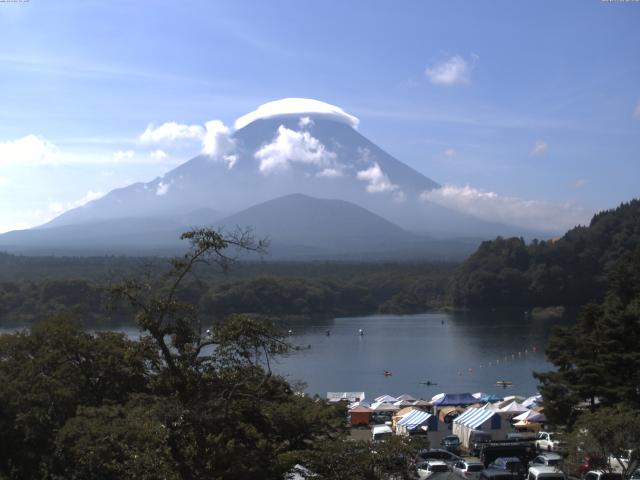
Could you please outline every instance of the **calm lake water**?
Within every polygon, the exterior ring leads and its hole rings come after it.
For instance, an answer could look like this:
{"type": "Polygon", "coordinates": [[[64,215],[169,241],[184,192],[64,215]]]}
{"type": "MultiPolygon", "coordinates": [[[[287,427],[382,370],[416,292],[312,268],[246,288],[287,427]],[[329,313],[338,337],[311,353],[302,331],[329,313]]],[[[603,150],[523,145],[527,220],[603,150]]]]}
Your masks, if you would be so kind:
{"type": "Polygon", "coordinates": [[[544,355],[544,349],[552,326],[570,322],[526,319],[521,311],[477,312],[462,314],[432,313],[407,316],[376,315],[364,317],[342,318],[311,324],[288,324],[292,331],[291,341],[303,349],[288,357],[280,360],[275,368],[291,381],[302,380],[308,385],[307,392],[323,395],[328,391],[364,391],[369,400],[386,393],[393,395],[409,393],[416,397],[429,398],[438,392],[478,392],[530,395],[537,391],[537,382],[532,375],[532,371],[545,371],[551,368],[544,355]],[[496,386],[496,380],[507,380],[513,382],[513,386],[506,389],[496,386]],[[427,381],[436,382],[438,386],[426,386],[419,383],[427,381]],[[384,376],[384,370],[391,371],[391,376],[384,376]],[[364,336],[358,334],[359,328],[364,330],[364,336]],[[332,335],[325,335],[328,328],[332,335]]]}
{"type": "MultiPolygon", "coordinates": [[[[368,400],[385,393],[393,395],[409,393],[418,398],[429,398],[439,392],[484,392],[504,395],[517,394],[527,396],[536,393],[537,383],[531,372],[548,370],[552,367],[545,359],[544,350],[552,325],[567,324],[570,320],[536,320],[524,317],[523,311],[504,311],[455,313],[431,313],[416,315],[379,315],[286,323],[284,327],[292,330],[290,341],[301,349],[277,361],[273,368],[292,382],[301,381],[307,383],[307,393],[325,395],[327,391],[364,391],[368,400]],[[498,379],[514,382],[511,387],[505,389],[495,386],[498,379]],[[437,386],[425,386],[419,382],[434,381],[437,386]],[[392,372],[391,376],[384,376],[384,370],[392,372]],[[358,329],[364,329],[364,335],[359,336],[358,329]]],[[[123,332],[136,339],[140,332],[134,327],[120,327],[123,332]]]]}

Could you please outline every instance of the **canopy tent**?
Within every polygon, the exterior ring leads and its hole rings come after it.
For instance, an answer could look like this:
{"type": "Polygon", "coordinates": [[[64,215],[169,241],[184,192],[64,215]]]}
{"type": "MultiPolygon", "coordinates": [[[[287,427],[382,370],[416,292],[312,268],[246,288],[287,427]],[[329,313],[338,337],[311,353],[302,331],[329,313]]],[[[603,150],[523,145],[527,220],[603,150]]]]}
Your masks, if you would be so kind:
{"type": "Polygon", "coordinates": [[[516,427],[519,429],[524,429],[536,431],[540,430],[542,424],[529,422],[525,420],[523,421],[519,421],[514,424],[514,427],[516,427]]]}
{"type": "Polygon", "coordinates": [[[506,406],[515,401],[518,402],[522,402],[526,400],[525,397],[514,395],[510,395],[512,396],[506,396],[503,401],[498,403],[499,408],[504,408],[502,407],[506,406]]]}
{"type": "Polygon", "coordinates": [[[528,420],[529,422],[534,423],[546,423],[547,421],[546,417],[543,413],[537,412],[536,414],[531,416],[528,420]]]}
{"type": "Polygon", "coordinates": [[[401,426],[408,430],[412,430],[418,427],[426,424],[429,418],[433,416],[433,415],[427,412],[419,410],[414,410],[414,411],[403,417],[396,425],[401,426]]]}
{"type": "Polygon", "coordinates": [[[396,425],[396,434],[410,434],[414,433],[427,434],[432,430],[437,431],[437,418],[433,415],[427,412],[420,410],[415,410],[402,418],[396,425]]]}
{"type": "Polygon", "coordinates": [[[453,406],[445,407],[438,410],[438,416],[440,421],[447,424],[452,422],[454,418],[458,416],[464,411],[461,407],[453,406]]]}
{"type": "Polygon", "coordinates": [[[414,406],[423,407],[427,407],[432,405],[432,402],[423,399],[419,399],[411,403],[414,406]]]}
{"type": "Polygon", "coordinates": [[[453,394],[445,393],[444,396],[434,400],[432,404],[439,407],[444,406],[454,406],[471,405],[477,403],[477,399],[473,397],[470,393],[463,393],[453,394]]]}
{"type": "Polygon", "coordinates": [[[537,414],[538,413],[532,410],[528,410],[514,417],[513,416],[513,420],[522,421],[526,421],[532,416],[537,414]]]}
{"type": "Polygon", "coordinates": [[[395,413],[393,414],[392,421],[393,428],[395,429],[397,424],[402,418],[411,413],[415,411],[419,411],[419,408],[414,406],[408,406],[406,407],[401,409],[395,413]]]}
{"type": "Polygon", "coordinates": [[[398,401],[398,398],[390,396],[385,394],[374,399],[374,403],[392,403],[398,401]]]}
{"type": "Polygon", "coordinates": [[[538,394],[529,397],[523,401],[522,400],[522,405],[528,408],[532,408],[536,406],[542,402],[542,395],[538,394]]]}
{"type": "Polygon", "coordinates": [[[412,401],[404,400],[399,400],[395,402],[393,402],[393,405],[403,408],[402,407],[412,406],[413,404],[413,402],[412,401]]]}
{"type": "Polygon", "coordinates": [[[444,397],[445,395],[445,393],[441,393],[434,395],[431,400],[433,402],[434,402],[444,397]]]}
{"type": "Polygon", "coordinates": [[[416,401],[416,398],[410,395],[405,393],[397,397],[397,400],[400,401],[412,401],[410,402],[416,401]]]}
{"type": "Polygon", "coordinates": [[[496,411],[500,411],[500,408],[494,403],[487,403],[482,407],[481,407],[482,409],[487,410],[496,411]]]}
{"type": "Polygon", "coordinates": [[[487,409],[470,407],[453,420],[453,424],[452,433],[458,436],[465,448],[469,448],[470,436],[473,431],[480,430],[491,434],[494,439],[504,438],[507,433],[514,431],[509,422],[503,420],[504,413],[487,409]]]}
{"type": "Polygon", "coordinates": [[[493,403],[498,402],[503,400],[503,397],[493,394],[485,394],[479,398],[480,402],[483,403],[493,403]]]}
{"type": "Polygon", "coordinates": [[[361,406],[366,407],[370,407],[370,404],[367,402],[362,401],[358,402],[349,403],[348,408],[350,410],[357,407],[361,406]]]}
{"type": "Polygon", "coordinates": [[[520,413],[528,411],[529,409],[516,401],[514,401],[499,409],[500,413],[501,412],[517,413],[520,412],[520,413]]]}
{"type": "Polygon", "coordinates": [[[394,405],[390,403],[382,402],[376,402],[372,403],[370,408],[375,412],[394,412],[399,410],[399,407],[394,405]]]}

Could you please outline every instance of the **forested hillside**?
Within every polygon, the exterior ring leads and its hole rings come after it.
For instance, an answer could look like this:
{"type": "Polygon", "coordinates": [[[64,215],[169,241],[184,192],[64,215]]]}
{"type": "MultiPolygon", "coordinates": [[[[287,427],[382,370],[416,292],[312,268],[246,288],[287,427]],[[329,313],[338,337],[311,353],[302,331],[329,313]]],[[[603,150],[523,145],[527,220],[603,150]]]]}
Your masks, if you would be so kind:
{"type": "MultiPolygon", "coordinates": [[[[453,268],[453,264],[425,263],[414,264],[398,263],[248,263],[237,263],[229,275],[212,274],[210,270],[197,269],[198,277],[184,282],[179,293],[182,299],[199,306],[205,316],[214,318],[234,313],[254,313],[277,316],[297,316],[318,315],[333,316],[377,313],[416,313],[444,306],[446,299],[446,288],[453,268]]],[[[55,314],[71,315],[89,326],[108,326],[130,321],[131,313],[126,306],[114,304],[110,296],[110,285],[133,275],[141,276],[166,269],[168,261],[160,258],[92,257],[85,258],[25,257],[0,254],[0,325],[9,326],[27,325],[55,314]]]]}
{"type": "Polygon", "coordinates": [[[455,306],[473,307],[526,306],[543,306],[556,305],[575,306],[589,302],[602,300],[605,290],[607,273],[618,259],[637,250],[640,244],[640,200],[635,199],[615,209],[601,212],[593,217],[589,225],[576,227],[559,239],[547,241],[537,241],[527,244],[520,238],[498,238],[493,241],[483,242],[477,251],[455,271],[450,288],[450,298],[455,306]]]}

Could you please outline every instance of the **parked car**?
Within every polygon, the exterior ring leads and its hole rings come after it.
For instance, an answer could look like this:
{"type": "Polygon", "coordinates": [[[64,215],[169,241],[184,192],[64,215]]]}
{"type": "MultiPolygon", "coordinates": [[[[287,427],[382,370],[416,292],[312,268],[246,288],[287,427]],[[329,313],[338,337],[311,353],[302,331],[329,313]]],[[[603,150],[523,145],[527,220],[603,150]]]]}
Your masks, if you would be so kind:
{"type": "Polygon", "coordinates": [[[610,455],[608,460],[612,470],[616,472],[624,472],[629,466],[630,461],[633,450],[626,450],[621,452],[617,455],[610,455]]]}
{"type": "Polygon", "coordinates": [[[523,479],[526,475],[526,469],[520,459],[516,457],[497,457],[492,463],[488,465],[487,469],[493,469],[507,471],[513,473],[518,478],[523,479]]]}
{"type": "Polygon", "coordinates": [[[485,469],[480,473],[479,480],[518,480],[516,475],[515,475],[510,472],[504,470],[494,469],[485,469]]]}
{"type": "Polygon", "coordinates": [[[439,460],[452,465],[457,462],[461,460],[461,458],[454,454],[446,450],[440,449],[428,449],[420,451],[417,455],[417,463],[432,460],[439,460]]]}
{"type": "Polygon", "coordinates": [[[564,447],[564,443],[559,439],[557,434],[552,432],[539,432],[536,439],[535,443],[537,450],[555,451],[559,451],[564,447]]]}
{"type": "Polygon", "coordinates": [[[542,465],[538,466],[530,467],[527,476],[527,480],[566,480],[566,476],[562,471],[557,468],[553,466],[545,466],[542,465]]]}
{"type": "Polygon", "coordinates": [[[419,479],[426,479],[435,476],[439,476],[436,474],[445,474],[449,472],[449,468],[447,464],[440,460],[427,460],[429,461],[422,462],[416,465],[416,469],[419,479]]]}
{"type": "Polygon", "coordinates": [[[565,462],[565,468],[569,469],[566,473],[574,477],[583,478],[587,472],[607,468],[606,459],[603,458],[588,452],[576,452],[576,454],[570,456],[565,462]]]}
{"type": "Polygon", "coordinates": [[[393,433],[391,428],[386,425],[377,425],[372,428],[372,441],[376,442],[385,440],[391,437],[393,433]]]}
{"type": "Polygon", "coordinates": [[[602,470],[591,470],[584,475],[583,480],[622,480],[623,478],[621,473],[617,472],[610,472],[602,470]]]}
{"type": "Polygon", "coordinates": [[[550,453],[543,453],[539,455],[533,459],[529,462],[529,467],[542,466],[549,466],[556,467],[561,464],[563,460],[562,456],[556,453],[548,452],[550,453]]]}
{"type": "Polygon", "coordinates": [[[479,480],[480,474],[485,468],[483,464],[479,461],[465,460],[460,460],[454,464],[452,469],[455,474],[464,479],[469,480],[479,480]]]}
{"type": "Polygon", "coordinates": [[[441,446],[446,450],[457,455],[461,454],[460,453],[460,447],[461,443],[459,437],[456,435],[449,435],[444,437],[441,441],[441,446]]]}

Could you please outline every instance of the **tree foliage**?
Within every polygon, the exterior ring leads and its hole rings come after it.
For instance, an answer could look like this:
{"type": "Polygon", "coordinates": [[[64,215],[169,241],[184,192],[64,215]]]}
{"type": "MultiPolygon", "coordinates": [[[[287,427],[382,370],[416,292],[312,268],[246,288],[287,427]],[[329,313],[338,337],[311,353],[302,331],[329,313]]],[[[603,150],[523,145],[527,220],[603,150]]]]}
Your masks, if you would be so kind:
{"type": "Polygon", "coordinates": [[[493,241],[483,242],[476,252],[455,271],[449,292],[452,303],[458,306],[473,307],[522,306],[546,306],[555,305],[576,306],[603,299],[606,291],[606,276],[619,259],[634,251],[640,241],[640,200],[634,200],[613,210],[601,212],[593,217],[588,227],[579,226],[567,232],[562,238],[548,241],[534,241],[527,245],[522,238],[498,238],[493,241]]]}

